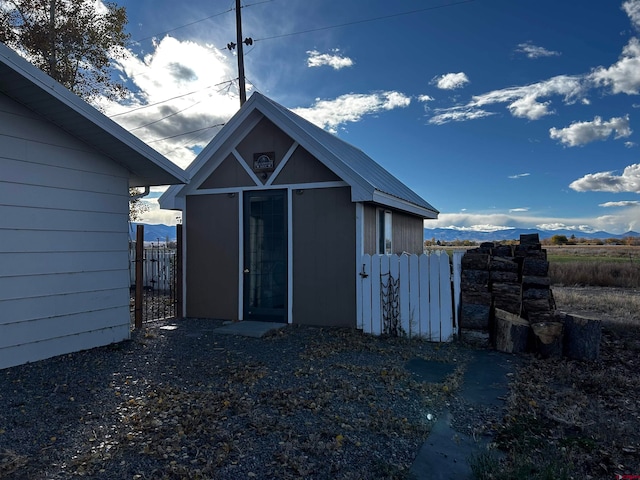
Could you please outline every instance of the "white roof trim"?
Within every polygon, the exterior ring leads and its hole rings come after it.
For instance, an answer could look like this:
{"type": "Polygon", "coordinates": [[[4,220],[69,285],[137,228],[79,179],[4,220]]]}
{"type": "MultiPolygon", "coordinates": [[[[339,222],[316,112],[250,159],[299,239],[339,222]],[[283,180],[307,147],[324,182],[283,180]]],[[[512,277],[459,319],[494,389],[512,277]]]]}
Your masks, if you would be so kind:
{"type": "Polygon", "coordinates": [[[418,215],[427,219],[437,219],[437,212],[420,207],[416,205],[383,192],[375,191],[372,200],[375,203],[383,205],[417,215],[418,215]]]}
{"type": "MultiPolygon", "coordinates": [[[[437,218],[438,211],[358,149],[337,138],[332,137],[326,132],[258,93],[254,93],[251,97],[223,128],[187,169],[187,173],[191,175],[191,184],[183,187],[178,186],[169,188],[159,199],[161,208],[179,208],[178,205],[184,206],[184,201],[177,200],[195,190],[203,180],[213,173],[213,164],[210,160],[214,154],[226,158],[229,152],[219,150],[229,139],[239,140],[250,132],[249,123],[256,124],[263,116],[267,118],[351,187],[351,201],[356,202],[374,202],[393,208],[427,218],[437,218]],[[372,165],[374,173],[367,171],[365,176],[353,167],[359,165],[361,169],[372,165]],[[262,114],[252,122],[244,123],[255,111],[262,114]],[[385,186],[389,189],[388,193],[383,192],[385,186]],[[367,177],[371,178],[378,186],[374,185],[367,177]],[[237,131],[242,126],[242,132],[237,131]],[[208,164],[209,168],[202,168],[208,164]]],[[[230,152],[235,145],[229,145],[230,152]]]]}

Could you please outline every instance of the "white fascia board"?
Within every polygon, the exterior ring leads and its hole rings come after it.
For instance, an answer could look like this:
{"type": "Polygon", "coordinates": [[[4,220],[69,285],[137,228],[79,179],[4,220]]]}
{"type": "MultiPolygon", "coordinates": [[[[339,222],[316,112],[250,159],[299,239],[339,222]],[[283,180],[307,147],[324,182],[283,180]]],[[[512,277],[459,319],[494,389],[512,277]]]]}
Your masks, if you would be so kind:
{"type": "Polygon", "coordinates": [[[351,199],[353,203],[360,202],[374,202],[374,191],[373,187],[369,188],[363,188],[358,185],[351,185],[351,199]]]}
{"type": "Polygon", "coordinates": [[[250,110],[241,110],[232,117],[204,148],[187,168],[186,171],[190,174],[192,179],[205,167],[213,153],[220,149],[225,142],[233,136],[237,134],[237,130],[244,120],[249,114],[250,110]]]}
{"type": "Polygon", "coordinates": [[[159,197],[158,201],[161,209],[173,210],[177,209],[176,205],[177,195],[183,187],[182,185],[172,185],[159,197]]]}
{"type": "Polygon", "coordinates": [[[438,212],[422,207],[377,190],[373,194],[373,202],[392,208],[410,213],[429,219],[437,219],[438,215],[438,212]]]}
{"type": "Polygon", "coordinates": [[[328,149],[320,142],[293,121],[285,116],[268,102],[260,102],[257,108],[278,127],[295,141],[296,141],[315,158],[328,168],[342,180],[346,182],[354,189],[360,191],[370,191],[373,189],[371,185],[353,171],[350,167],[340,160],[336,160],[335,154],[328,149]]]}
{"type": "MultiPolygon", "coordinates": [[[[197,158],[201,163],[196,171],[194,171],[189,184],[184,186],[180,191],[179,196],[186,196],[192,194],[197,191],[200,186],[229,155],[233,155],[239,163],[238,156],[240,155],[234,154],[235,148],[263,118],[260,112],[252,118],[250,114],[241,116],[239,125],[233,124],[230,127],[219,140],[217,135],[205,150],[203,150],[197,158]]],[[[254,182],[258,179],[253,178],[254,182]]],[[[243,163],[239,164],[244,167],[243,163]]]]}

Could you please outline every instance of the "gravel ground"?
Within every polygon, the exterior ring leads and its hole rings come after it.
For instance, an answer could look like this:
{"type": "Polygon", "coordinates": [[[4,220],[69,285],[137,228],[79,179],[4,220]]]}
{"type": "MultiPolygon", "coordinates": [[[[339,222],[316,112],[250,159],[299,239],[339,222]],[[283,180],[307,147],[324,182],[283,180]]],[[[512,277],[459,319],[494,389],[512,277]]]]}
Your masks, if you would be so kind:
{"type": "Polygon", "coordinates": [[[291,326],[270,337],[259,339],[221,335],[214,332],[220,321],[189,319],[149,324],[129,341],[0,371],[0,477],[22,479],[64,479],[84,476],[97,479],[250,478],[409,478],[408,471],[438,412],[452,404],[468,353],[459,343],[441,344],[366,336],[356,331],[291,326]],[[408,360],[417,358],[455,364],[455,370],[440,383],[419,382],[405,367],[408,360]]]}

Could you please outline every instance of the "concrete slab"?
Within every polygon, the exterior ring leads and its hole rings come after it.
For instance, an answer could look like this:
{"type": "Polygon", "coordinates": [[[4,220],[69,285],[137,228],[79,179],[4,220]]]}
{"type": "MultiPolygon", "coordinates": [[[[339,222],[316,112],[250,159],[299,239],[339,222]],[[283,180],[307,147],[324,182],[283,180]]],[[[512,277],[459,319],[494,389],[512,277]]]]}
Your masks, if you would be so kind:
{"type": "Polygon", "coordinates": [[[474,354],[466,369],[463,382],[458,394],[468,402],[483,406],[501,407],[505,405],[505,400],[508,393],[508,379],[507,374],[513,371],[517,357],[492,350],[477,350],[474,354]]]}
{"type": "Polygon", "coordinates": [[[227,324],[213,330],[214,333],[242,336],[256,338],[261,338],[287,326],[287,324],[269,322],[249,321],[240,321],[227,324]]]}
{"type": "MultiPolygon", "coordinates": [[[[411,468],[412,477],[417,480],[430,480],[469,479],[474,478],[468,461],[487,448],[490,438],[480,438],[476,440],[455,430],[452,426],[452,414],[446,410],[440,415],[433,427],[426,442],[422,446],[411,468]]],[[[473,352],[465,370],[461,386],[456,395],[468,405],[489,408],[503,408],[508,393],[509,373],[514,371],[518,361],[518,357],[489,350],[478,350],[473,352]]]]}
{"type": "Polygon", "coordinates": [[[469,459],[474,453],[479,451],[481,446],[469,436],[458,433],[451,426],[451,414],[445,410],[437,420],[432,429],[427,440],[423,445],[411,468],[412,477],[416,480],[465,480],[474,478],[469,464],[469,459]]]}
{"type": "Polygon", "coordinates": [[[430,383],[443,383],[448,375],[453,374],[457,366],[456,364],[442,362],[430,360],[426,360],[421,358],[415,358],[410,360],[405,364],[405,368],[410,372],[411,372],[415,380],[430,383]]]}

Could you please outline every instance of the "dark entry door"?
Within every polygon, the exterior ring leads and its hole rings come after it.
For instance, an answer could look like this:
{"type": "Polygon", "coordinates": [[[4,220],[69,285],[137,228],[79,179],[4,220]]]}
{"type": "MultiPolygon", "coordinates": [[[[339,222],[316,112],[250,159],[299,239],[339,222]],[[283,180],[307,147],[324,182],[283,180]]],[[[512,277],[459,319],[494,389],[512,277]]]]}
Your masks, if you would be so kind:
{"type": "Polygon", "coordinates": [[[255,192],[245,192],[244,197],[244,319],[270,321],[287,323],[287,258],[287,203],[286,190],[270,190],[255,192]]]}

